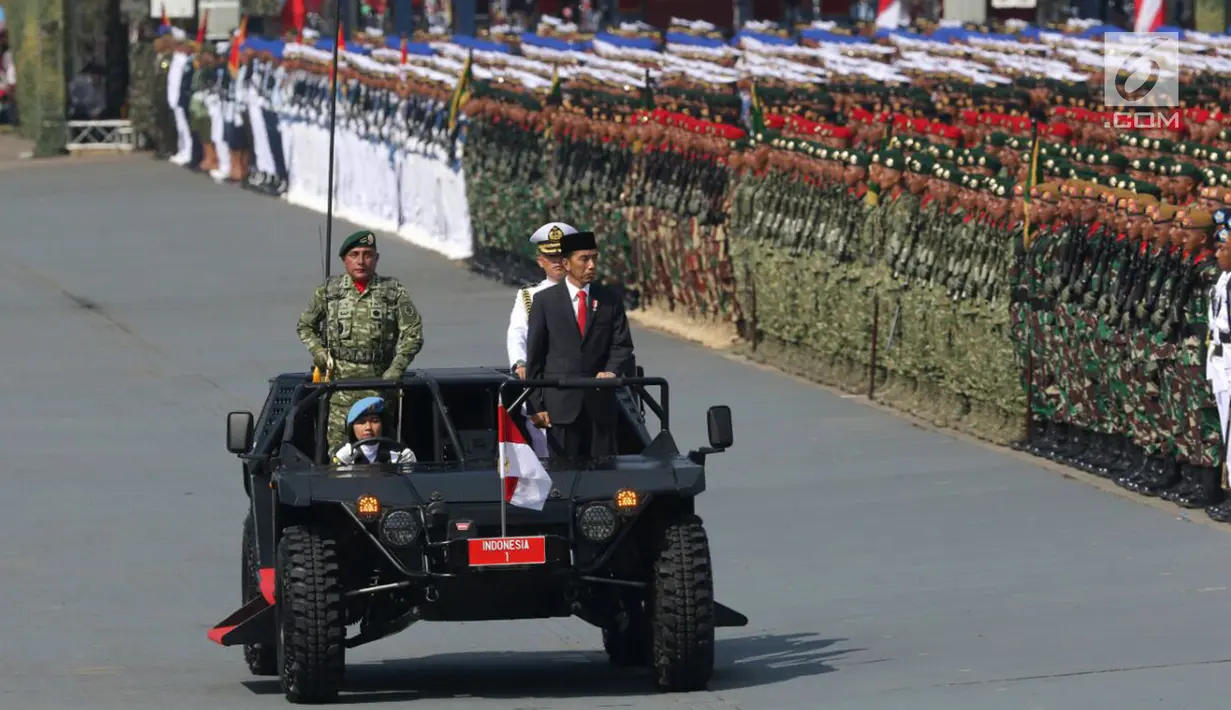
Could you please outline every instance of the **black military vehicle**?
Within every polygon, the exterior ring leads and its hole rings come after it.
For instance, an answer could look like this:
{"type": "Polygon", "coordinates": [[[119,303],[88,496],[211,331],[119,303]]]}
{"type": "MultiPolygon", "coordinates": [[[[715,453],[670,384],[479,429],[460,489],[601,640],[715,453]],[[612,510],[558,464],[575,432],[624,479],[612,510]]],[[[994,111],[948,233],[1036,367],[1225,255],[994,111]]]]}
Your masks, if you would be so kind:
{"type": "MultiPolygon", "coordinates": [[[[342,688],[346,649],[400,632],[415,622],[527,619],[576,616],[599,628],[612,664],[650,667],[658,688],[668,691],[704,690],[713,672],[715,627],[745,625],[748,619],[715,601],[707,534],[693,504],[705,487],[705,458],[733,443],[729,408],[718,405],[707,410],[709,446],[681,454],[669,430],[668,383],[660,378],[634,377],[604,380],[524,381],[499,368],[411,369],[399,380],[314,382],[307,372],[275,377],[260,415],[233,411],[227,417],[227,448],[241,459],[250,509],[243,525],[242,608],[210,630],[209,638],[224,646],[242,645],[250,671],[257,675],[280,676],[285,696],[294,703],[332,700],[342,688]],[[541,511],[507,504],[499,467],[498,406],[515,412],[527,393],[537,387],[613,387],[620,402],[619,455],[604,461],[541,460],[552,481],[541,511]],[[333,465],[326,446],[327,396],[339,390],[377,390],[385,400],[385,434],[417,455],[414,464],[333,465]],[[647,406],[659,421],[660,431],[652,436],[647,426],[647,406]],[[646,389],[658,387],[657,400],[646,389]]],[[[525,420],[513,416],[525,436],[525,420]]]]}

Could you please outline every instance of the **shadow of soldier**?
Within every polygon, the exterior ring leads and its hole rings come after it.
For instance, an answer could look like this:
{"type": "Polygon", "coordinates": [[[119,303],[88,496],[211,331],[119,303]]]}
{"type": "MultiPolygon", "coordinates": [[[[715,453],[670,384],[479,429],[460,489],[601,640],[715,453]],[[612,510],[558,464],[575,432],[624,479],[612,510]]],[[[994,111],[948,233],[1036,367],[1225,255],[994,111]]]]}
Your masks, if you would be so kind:
{"type": "Polygon", "coordinates": [[[838,670],[828,663],[847,655],[864,649],[832,648],[846,639],[827,639],[811,633],[792,633],[788,634],[767,634],[719,640],[716,645],[715,672],[708,689],[715,691],[762,686],[789,681],[797,678],[827,674],[838,670]]]}
{"type": "MultiPolygon", "coordinates": [[[[348,665],[340,702],[360,704],[432,699],[471,698],[494,699],[529,698],[566,699],[579,698],[655,696],[648,669],[617,668],[609,664],[599,643],[595,649],[521,652],[465,652],[434,655],[411,659],[396,659],[348,665]]],[[[831,649],[842,639],[825,639],[812,634],[769,634],[716,641],[716,668],[708,690],[713,691],[755,687],[833,672],[831,660],[859,649],[831,649]]],[[[279,680],[244,680],[243,685],[256,695],[280,694],[279,680]]]]}

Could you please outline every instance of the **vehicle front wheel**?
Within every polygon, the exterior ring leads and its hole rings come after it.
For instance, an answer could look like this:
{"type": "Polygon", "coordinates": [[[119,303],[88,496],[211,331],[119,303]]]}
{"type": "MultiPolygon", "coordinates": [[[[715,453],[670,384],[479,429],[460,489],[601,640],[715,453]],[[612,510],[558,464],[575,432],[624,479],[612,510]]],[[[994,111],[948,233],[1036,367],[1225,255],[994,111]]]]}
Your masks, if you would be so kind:
{"type": "Polygon", "coordinates": [[[650,624],[652,639],[652,662],[656,684],[661,691],[678,692],[705,690],[713,674],[715,638],[712,567],[707,535],[700,518],[694,515],[684,515],[666,525],[658,540],[657,555],[653,565],[654,577],[650,624]]]}
{"type": "MultiPolygon", "coordinates": [[[[261,594],[259,583],[258,560],[254,525],[251,511],[244,521],[241,583],[242,591],[241,605],[245,605],[261,594]]],[[[278,674],[276,655],[276,649],[272,644],[257,643],[244,645],[243,649],[245,661],[251,673],[257,676],[274,676],[278,674]]]]}
{"type": "Polygon", "coordinates": [[[292,526],[283,531],[277,554],[277,620],[279,636],[279,663],[282,687],[287,700],[294,703],[323,703],[335,699],[342,685],[345,663],[345,621],[335,541],[329,536],[309,526],[292,526]]]}

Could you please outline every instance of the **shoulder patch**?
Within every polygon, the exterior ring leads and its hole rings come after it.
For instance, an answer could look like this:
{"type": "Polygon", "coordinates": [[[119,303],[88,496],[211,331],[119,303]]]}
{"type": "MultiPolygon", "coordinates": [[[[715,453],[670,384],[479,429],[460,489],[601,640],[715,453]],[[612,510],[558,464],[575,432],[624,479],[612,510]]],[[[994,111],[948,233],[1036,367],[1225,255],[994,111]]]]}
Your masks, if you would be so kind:
{"type": "Polygon", "coordinates": [[[529,288],[522,288],[519,292],[528,315],[532,306],[532,299],[529,288]]]}

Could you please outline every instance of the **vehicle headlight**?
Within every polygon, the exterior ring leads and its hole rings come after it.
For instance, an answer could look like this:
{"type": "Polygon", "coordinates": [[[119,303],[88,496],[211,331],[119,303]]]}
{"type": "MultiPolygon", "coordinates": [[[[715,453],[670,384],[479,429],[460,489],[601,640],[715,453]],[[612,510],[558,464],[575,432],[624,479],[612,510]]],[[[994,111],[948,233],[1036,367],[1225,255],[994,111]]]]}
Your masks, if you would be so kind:
{"type": "Polygon", "coordinates": [[[594,542],[601,542],[606,540],[614,534],[616,525],[616,515],[610,504],[598,502],[588,504],[582,507],[578,514],[578,525],[582,535],[587,539],[594,542]]]}
{"type": "Polygon", "coordinates": [[[420,526],[411,512],[404,510],[390,512],[381,522],[381,535],[388,544],[395,546],[404,546],[412,544],[418,535],[420,526]]]}

